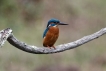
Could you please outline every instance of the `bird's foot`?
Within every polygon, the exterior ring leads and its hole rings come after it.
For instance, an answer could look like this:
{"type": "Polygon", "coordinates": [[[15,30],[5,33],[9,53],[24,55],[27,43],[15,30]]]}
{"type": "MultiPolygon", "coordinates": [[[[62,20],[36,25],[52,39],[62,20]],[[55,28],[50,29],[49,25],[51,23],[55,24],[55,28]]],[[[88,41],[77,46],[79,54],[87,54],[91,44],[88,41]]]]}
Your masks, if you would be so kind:
{"type": "Polygon", "coordinates": [[[51,46],[55,49],[56,49],[55,46],[51,46]]]}
{"type": "Polygon", "coordinates": [[[51,49],[51,47],[47,45],[47,47],[51,49]]]}
{"type": "MultiPolygon", "coordinates": [[[[55,46],[52,46],[52,48],[56,49],[55,46]]],[[[47,47],[51,49],[50,45],[49,47],[48,45],[47,47]]]]}

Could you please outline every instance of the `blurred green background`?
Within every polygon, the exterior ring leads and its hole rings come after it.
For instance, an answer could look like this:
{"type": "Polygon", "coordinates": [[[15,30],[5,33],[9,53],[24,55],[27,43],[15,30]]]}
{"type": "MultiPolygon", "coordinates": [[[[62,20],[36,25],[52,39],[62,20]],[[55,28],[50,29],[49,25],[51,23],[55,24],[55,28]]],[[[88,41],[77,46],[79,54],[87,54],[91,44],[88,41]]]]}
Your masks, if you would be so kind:
{"type": "MultiPolygon", "coordinates": [[[[82,37],[93,33],[101,29],[102,28],[106,27],[106,0],[0,0],[0,30],[4,29],[8,27],[12,29],[14,34],[17,39],[31,45],[42,46],[42,40],[43,40],[42,36],[48,20],[52,18],[56,18],[64,22],[69,24],[69,26],[60,26],[60,35],[55,45],[55,46],[61,44],[71,42],[76,40],[82,37]]],[[[20,50],[14,47],[7,42],[6,43],[3,47],[4,48],[0,48],[0,71],[106,71],[106,48],[105,35],[101,37],[81,46],[75,49],[70,50],[59,53],[53,54],[43,55],[35,54],[31,54],[20,50]]]]}

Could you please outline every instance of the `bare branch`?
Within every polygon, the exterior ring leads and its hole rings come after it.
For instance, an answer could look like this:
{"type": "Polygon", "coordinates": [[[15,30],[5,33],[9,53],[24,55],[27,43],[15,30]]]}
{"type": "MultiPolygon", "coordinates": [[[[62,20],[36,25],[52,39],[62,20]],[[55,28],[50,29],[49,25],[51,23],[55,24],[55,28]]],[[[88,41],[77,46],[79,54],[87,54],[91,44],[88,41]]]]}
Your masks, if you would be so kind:
{"type": "MultiPolygon", "coordinates": [[[[63,44],[56,46],[56,49],[51,48],[53,49],[43,47],[39,47],[30,45],[25,44],[27,43],[22,42],[15,38],[13,34],[9,35],[7,40],[8,40],[9,43],[17,48],[30,53],[39,54],[47,54],[56,53],[71,49],[75,48],[86,43],[99,37],[105,34],[106,34],[106,28],[104,28],[99,31],[95,33],[84,37],[80,39],[73,42],[68,43],[64,44],[63,44]]],[[[10,28],[9,30],[11,30],[10,28]]]]}

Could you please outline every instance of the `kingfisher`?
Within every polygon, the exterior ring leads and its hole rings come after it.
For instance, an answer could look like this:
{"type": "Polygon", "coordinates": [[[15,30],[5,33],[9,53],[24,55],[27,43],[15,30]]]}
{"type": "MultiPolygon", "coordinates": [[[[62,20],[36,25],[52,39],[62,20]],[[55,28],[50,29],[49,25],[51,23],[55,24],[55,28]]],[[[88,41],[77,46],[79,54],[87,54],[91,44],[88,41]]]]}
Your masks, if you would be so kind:
{"type": "Polygon", "coordinates": [[[49,20],[47,24],[46,28],[43,34],[43,46],[45,47],[49,47],[51,49],[52,46],[55,50],[55,46],[54,45],[56,41],[58,38],[59,34],[59,30],[58,26],[61,25],[69,25],[64,23],[63,23],[58,20],[58,19],[53,18],[49,20]]]}

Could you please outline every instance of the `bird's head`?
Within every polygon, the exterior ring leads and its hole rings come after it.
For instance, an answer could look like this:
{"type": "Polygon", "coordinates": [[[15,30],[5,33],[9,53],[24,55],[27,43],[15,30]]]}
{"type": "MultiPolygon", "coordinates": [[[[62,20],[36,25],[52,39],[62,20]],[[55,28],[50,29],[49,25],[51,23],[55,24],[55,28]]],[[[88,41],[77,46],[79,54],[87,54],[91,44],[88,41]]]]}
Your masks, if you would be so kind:
{"type": "Polygon", "coordinates": [[[58,19],[53,18],[49,20],[46,28],[43,34],[43,39],[45,37],[47,32],[49,29],[49,27],[60,25],[69,25],[64,23],[63,23],[58,20],[58,19]]]}
{"type": "Polygon", "coordinates": [[[58,20],[58,19],[53,18],[49,20],[47,26],[47,28],[52,26],[63,25],[69,25],[64,23],[63,23],[58,20]]]}

